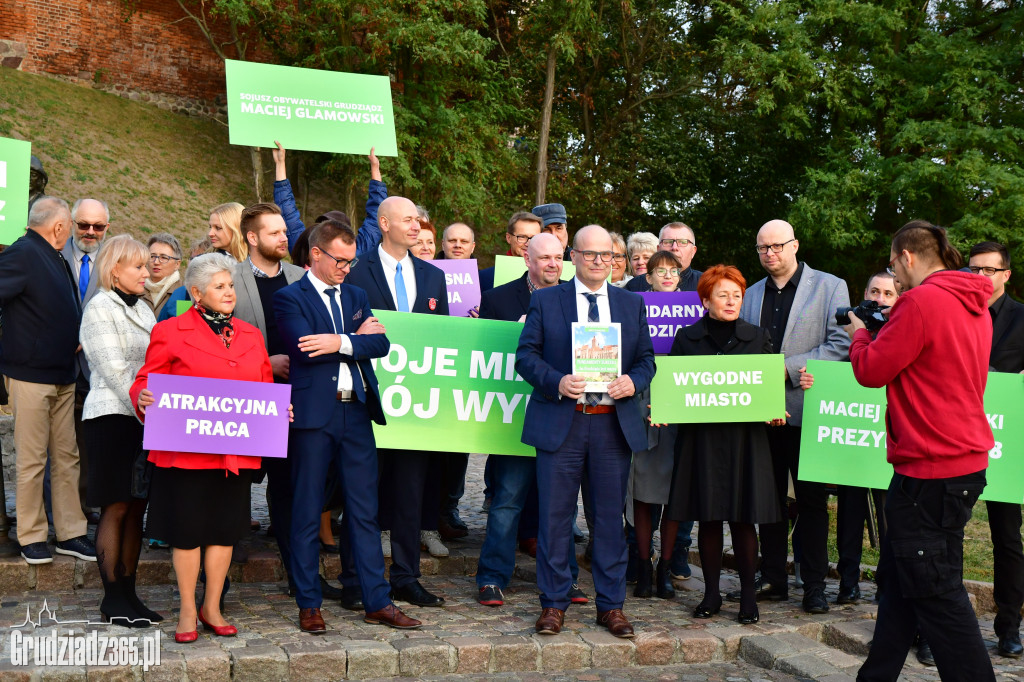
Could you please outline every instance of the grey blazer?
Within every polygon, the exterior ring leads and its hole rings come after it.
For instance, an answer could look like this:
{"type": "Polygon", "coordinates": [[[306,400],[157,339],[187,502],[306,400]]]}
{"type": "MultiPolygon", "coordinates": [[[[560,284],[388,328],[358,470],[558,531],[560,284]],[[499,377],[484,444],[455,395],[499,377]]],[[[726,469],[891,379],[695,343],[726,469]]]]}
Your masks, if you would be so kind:
{"type": "MultiPolygon", "coordinates": [[[[89,273],[90,275],[84,300],[80,295],[79,296],[83,311],[96,292],[99,281],[98,274],[95,269],[95,260],[99,250],[89,255],[89,273]]],[[[74,258],[72,238],[68,238],[61,252],[65,259],[69,265],[75,281],[75,293],[79,294],[79,288],[78,288],[80,272],[74,258]]]]}
{"type": "MultiPolygon", "coordinates": [[[[835,312],[838,307],[850,306],[848,288],[846,282],[830,274],[814,270],[805,263],[786,328],[781,351],[784,355],[789,381],[786,387],[786,410],[791,414],[788,423],[798,426],[802,423],[803,391],[799,385],[799,369],[806,366],[807,360],[848,361],[849,337],[835,321],[835,312]]],[[[740,317],[750,323],[759,327],[767,277],[749,287],[743,300],[740,317]]]]}
{"type": "MultiPolygon", "coordinates": [[[[247,258],[236,266],[233,277],[235,285],[236,303],[234,311],[234,316],[257,327],[260,331],[266,346],[266,323],[264,312],[255,278],[247,258]]],[[[306,272],[303,268],[281,261],[287,283],[291,284],[303,277],[306,272]]]]}

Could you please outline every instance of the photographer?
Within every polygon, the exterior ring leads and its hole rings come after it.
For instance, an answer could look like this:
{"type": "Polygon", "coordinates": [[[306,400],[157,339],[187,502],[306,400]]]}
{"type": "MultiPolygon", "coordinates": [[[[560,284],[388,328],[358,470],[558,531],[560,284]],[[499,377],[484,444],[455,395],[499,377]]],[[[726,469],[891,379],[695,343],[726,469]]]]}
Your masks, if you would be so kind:
{"type": "Polygon", "coordinates": [[[886,500],[887,528],[878,569],[880,599],[876,627],[868,657],[858,674],[858,680],[894,680],[898,678],[918,627],[932,646],[942,680],[995,680],[992,667],[962,580],[964,527],[985,484],[985,471],[994,442],[982,404],[993,328],[986,306],[993,290],[989,280],[958,271],[963,259],[948,241],[944,230],[924,221],[913,221],[902,227],[893,238],[889,269],[905,291],[892,308],[889,321],[873,340],[860,319],[852,315],[846,330],[851,337],[850,358],[857,381],[867,387],[887,387],[887,459],[895,467],[886,500]]]}

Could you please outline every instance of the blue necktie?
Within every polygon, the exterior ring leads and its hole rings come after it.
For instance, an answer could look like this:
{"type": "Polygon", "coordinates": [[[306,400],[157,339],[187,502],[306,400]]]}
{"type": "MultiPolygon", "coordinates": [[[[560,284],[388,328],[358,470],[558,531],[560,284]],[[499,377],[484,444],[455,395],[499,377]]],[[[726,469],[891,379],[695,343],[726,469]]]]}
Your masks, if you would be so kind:
{"type": "MultiPolygon", "coordinates": [[[[600,322],[599,312],[597,304],[597,295],[592,293],[585,294],[589,303],[588,314],[588,322],[600,322]]],[[[600,402],[601,397],[600,393],[589,392],[584,395],[585,400],[589,405],[594,406],[600,402]]]]}
{"type": "Polygon", "coordinates": [[[79,281],[79,286],[80,298],[84,301],[88,287],[90,275],[89,260],[88,254],[84,254],[82,258],[82,262],[80,270],[79,281]]]}
{"type": "MultiPolygon", "coordinates": [[[[344,325],[341,311],[336,299],[337,289],[332,287],[325,290],[329,298],[331,312],[333,319],[335,333],[344,334],[344,325]]],[[[365,393],[362,382],[362,378],[357,365],[353,360],[344,360],[350,371],[352,378],[353,391],[359,401],[365,403],[366,399],[365,393]]]]}
{"type": "Polygon", "coordinates": [[[396,271],[394,280],[397,300],[397,310],[401,312],[410,312],[407,292],[405,287],[404,280],[402,273],[402,265],[399,261],[396,265],[396,271]]]}

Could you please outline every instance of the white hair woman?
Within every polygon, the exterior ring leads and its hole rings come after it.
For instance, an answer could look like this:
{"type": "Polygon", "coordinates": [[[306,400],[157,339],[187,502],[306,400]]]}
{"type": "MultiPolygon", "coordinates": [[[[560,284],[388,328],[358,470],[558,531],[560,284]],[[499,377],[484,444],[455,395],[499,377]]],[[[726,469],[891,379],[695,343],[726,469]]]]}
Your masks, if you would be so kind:
{"type": "Polygon", "coordinates": [[[84,402],[82,419],[84,446],[90,454],[88,464],[87,504],[102,509],[95,536],[98,566],[105,594],[99,607],[104,620],[120,625],[139,628],[162,620],[162,616],[144,606],[136,594],[135,585],[142,539],[143,519],[147,501],[133,496],[132,485],[133,466],[142,446],[143,428],[136,417],[129,393],[135,374],[143,364],[155,319],[150,307],[140,302],[149,274],[146,267],[149,252],[143,244],[124,234],[107,239],[95,260],[95,272],[99,282],[98,290],[85,308],[80,331],[80,341],[91,372],[89,392],[84,402]]]}

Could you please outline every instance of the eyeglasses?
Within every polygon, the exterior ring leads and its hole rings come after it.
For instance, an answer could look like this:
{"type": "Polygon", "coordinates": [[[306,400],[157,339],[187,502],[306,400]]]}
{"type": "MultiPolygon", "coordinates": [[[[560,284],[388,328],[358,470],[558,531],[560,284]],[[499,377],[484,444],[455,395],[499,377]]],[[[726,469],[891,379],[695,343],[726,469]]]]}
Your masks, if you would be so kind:
{"type": "Polygon", "coordinates": [[[88,231],[91,229],[97,232],[102,232],[106,230],[109,224],[110,223],[99,223],[93,224],[85,222],[75,222],[78,228],[83,231],[88,231]]]}
{"type": "Polygon", "coordinates": [[[903,254],[901,253],[894,258],[890,261],[886,268],[886,272],[891,276],[895,278],[896,274],[894,269],[894,265],[899,258],[903,254]]]}
{"type": "Polygon", "coordinates": [[[999,272],[1009,271],[1009,268],[999,268],[984,266],[969,266],[969,269],[972,273],[977,274],[983,273],[987,276],[992,276],[999,272]]]}
{"type": "Polygon", "coordinates": [[[612,258],[613,262],[618,263],[623,263],[627,260],[625,254],[615,253],[612,258]]]}
{"type": "Polygon", "coordinates": [[[516,241],[518,245],[523,246],[528,244],[532,237],[532,235],[516,235],[512,234],[514,235],[509,235],[516,241]]]}
{"type": "Polygon", "coordinates": [[[681,270],[677,268],[656,268],[652,271],[655,276],[661,277],[667,277],[665,276],[679,277],[681,274],[681,270]]]}
{"type": "Polygon", "coordinates": [[[782,243],[777,243],[765,245],[755,245],[755,249],[759,254],[763,255],[767,254],[769,249],[775,253],[779,253],[783,251],[785,245],[797,240],[794,238],[782,243]]]}
{"type": "Polygon", "coordinates": [[[329,253],[319,247],[315,247],[322,253],[328,256],[334,260],[337,267],[342,268],[347,267],[351,269],[356,265],[359,259],[358,258],[354,258],[350,260],[340,259],[335,257],[329,253]]]}
{"type": "Polygon", "coordinates": [[[615,255],[613,251],[604,251],[600,252],[594,251],[580,251],[572,250],[576,253],[580,254],[585,262],[595,262],[599,255],[601,262],[610,263],[615,255]]]}
{"type": "Polygon", "coordinates": [[[149,257],[150,262],[158,262],[162,264],[165,264],[172,260],[176,261],[180,261],[180,258],[163,254],[159,254],[151,253],[149,257]]]}
{"type": "Polygon", "coordinates": [[[688,239],[684,238],[678,239],[661,239],[659,243],[662,247],[671,248],[675,244],[684,247],[691,244],[694,244],[694,242],[688,239]]]}

